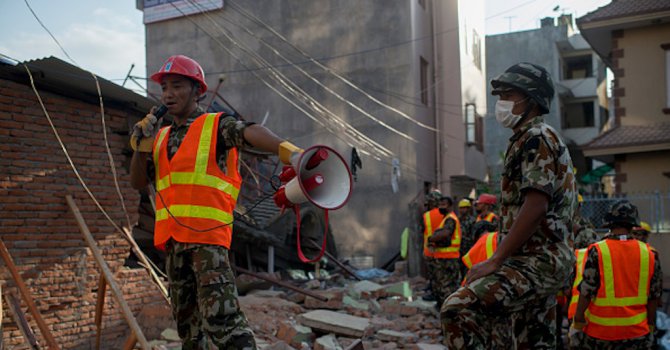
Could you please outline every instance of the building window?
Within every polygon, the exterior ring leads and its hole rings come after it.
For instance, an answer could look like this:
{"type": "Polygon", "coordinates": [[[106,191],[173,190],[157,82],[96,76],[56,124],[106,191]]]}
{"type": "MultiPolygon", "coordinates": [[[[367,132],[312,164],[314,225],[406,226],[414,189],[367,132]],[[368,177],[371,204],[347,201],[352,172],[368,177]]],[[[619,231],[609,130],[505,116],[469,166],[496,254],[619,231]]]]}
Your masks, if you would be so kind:
{"type": "Polygon", "coordinates": [[[465,122],[466,140],[466,144],[471,145],[475,145],[479,151],[483,151],[483,127],[482,118],[478,118],[475,104],[470,103],[465,105],[465,117],[464,115],[465,122]]]}
{"type": "Polygon", "coordinates": [[[473,61],[475,65],[480,71],[482,70],[481,49],[481,41],[480,37],[477,32],[473,28],[472,45],[472,49],[473,61]]]}
{"type": "Polygon", "coordinates": [[[593,75],[593,70],[592,55],[588,54],[589,55],[583,55],[563,58],[563,80],[576,79],[582,79],[594,76],[593,75]]]}
{"type": "Polygon", "coordinates": [[[428,105],[428,79],[429,69],[428,62],[422,57],[420,57],[420,73],[421,101],[424,105],[428,105]]]}
{"type": "Polygon", "coordinates": [[[594,118],[595,110],[593,101],[588,101],[586,102],[573,102],[564,104],[562,113],[563,125],[563,129],[574,128],[594,127],[594,118]]]}

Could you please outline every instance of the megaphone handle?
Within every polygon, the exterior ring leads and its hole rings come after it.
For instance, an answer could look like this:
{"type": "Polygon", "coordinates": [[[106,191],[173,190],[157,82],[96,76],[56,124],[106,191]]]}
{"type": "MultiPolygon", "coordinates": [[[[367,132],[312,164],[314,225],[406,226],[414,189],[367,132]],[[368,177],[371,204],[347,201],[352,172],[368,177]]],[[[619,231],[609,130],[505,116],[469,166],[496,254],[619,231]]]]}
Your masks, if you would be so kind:
{"type": "Polygon", "coordinates": [[[311,263],[319,261],[322,257],[324,255],[327,243],[328,217],[328,210],[324,210],[325,214],[325,228],[323,238],[322,246],[320,251],[315,258],[309,259],[304,255],[301,248],[300,229],[300,212],[299,205],[294,205],[294,211],[296,216],[297,242],[298,255],[300,259],[303,263],[311,263]]]}

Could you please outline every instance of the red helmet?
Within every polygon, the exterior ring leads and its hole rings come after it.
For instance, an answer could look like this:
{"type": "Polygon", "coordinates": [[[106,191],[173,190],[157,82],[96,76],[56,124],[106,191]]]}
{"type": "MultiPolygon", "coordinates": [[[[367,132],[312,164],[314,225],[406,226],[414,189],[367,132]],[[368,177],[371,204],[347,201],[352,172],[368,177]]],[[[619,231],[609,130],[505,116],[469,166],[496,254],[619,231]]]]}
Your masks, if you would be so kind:
{"type": "Polygon", "coordinates": [[[496,196],[494,195],[484,193],[480,195],[477,201],[477,203],[487,204],[494,205],[496,204],[497,200],[496,196]]]}
{"type": "Polygon", "coordinates": [[[190,79],[194,80],[200,84],[198,94],[202,94],[207,91],[207,85],[205,81],[204,71],[200,65],[195,60],[183,55],[174,55],[169,57],[159,70],[159,71],[151,75],[150,79],[160,84],[163,77],[167,74],[176,74],[184,76],[190,79]]]}

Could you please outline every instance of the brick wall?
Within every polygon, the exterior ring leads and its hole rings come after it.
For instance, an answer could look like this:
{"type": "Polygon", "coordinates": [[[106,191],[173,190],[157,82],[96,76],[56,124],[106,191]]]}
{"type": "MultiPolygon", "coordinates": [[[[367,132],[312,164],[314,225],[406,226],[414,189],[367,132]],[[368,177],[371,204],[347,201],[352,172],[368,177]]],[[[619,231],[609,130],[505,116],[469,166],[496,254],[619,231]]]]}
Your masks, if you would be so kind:
{"type": "MultiPolygon", "coordinates": [[[[60,346],[65,349],[91,349],[95,338],[94,319],[99,270],[82,236],[65,200],[65,194],[73,195],[90,229],[98,243],[134,314],[141,314],[149,307],[166,308],[159,292],[143,269],[130,270],[121,266],[129,251],[128,245],[99,211],[75,177],[48,123],[30,86],[0,79],[0,237],[6,244],[29,288],[39,310],[60,346]]],[[[48,111],[79,172],[100,203],[119,226],[128,226],[116,191],[103,139],[99,105],[39,90],[48,111]]],[[[113,132],[127,129],[128,112],[106,107],[105,111],[109,142],[115,161],[120,185],[132,223],[137,220],[136,212],[139,196],[129,185],[129,175],[123,165],[126,160],[122,152],[128,137],[113,132]]],[[[118,349],[130,332],[118,306],[108,290],[103,325],[103,344],[106,349],[118,349]]],[[[7,349],[25,349],[24,340],[11,318],[5,316],[2,336],[7,349]]],[[[0,262],[0,281],[3,285],[3,293],[10,292],[18,293],[4,264],[0,262]]],[[[28,316],[31,325],[41,344],[45,344],[34,321],[28,316]]]]}

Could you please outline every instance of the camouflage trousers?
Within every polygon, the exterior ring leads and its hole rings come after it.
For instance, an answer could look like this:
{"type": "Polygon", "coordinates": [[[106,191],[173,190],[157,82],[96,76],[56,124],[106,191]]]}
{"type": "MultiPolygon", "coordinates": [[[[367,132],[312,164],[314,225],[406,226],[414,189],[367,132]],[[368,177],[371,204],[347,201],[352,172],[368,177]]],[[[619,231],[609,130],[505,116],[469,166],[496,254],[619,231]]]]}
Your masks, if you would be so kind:
{"type": "Polygon", "coordinates": [[[183,349],[244,349],[255,350],[256,346],[252,331],[245,316],[239,307],[237,291],[226,248],[221,246],[196,244],[184,244],[170,240],[167,245],[167,255],[166,268],[168,277],[170,298],[174,317],[176,321],[179,335],[183,342],[183,349]]]}
{"type": "Polygon", "coordinates": [[[442,259],[430,258],[428,261],[429,268],[432,272],[430,277],[432,284],[432,290],[437,302],[438,307],[443,303],[445,299],[459,287],[461,279],[460,263],[460,259],[442,259]]]}
{"type": "Polygon", "coordinates": [[[644,336],[636,338],[616,341],[610,341],[594,338],[587,335],[583,332],[577,332],[571,334],[569,340],[570,344],[569,349],[600,350],[645,350],[656,349],[653,345],[653,337],[650,333],[644,336]]]}
{"type": "Polygon", "coordinates": [[[549,277],[546,285],[539,286],[526,277],[529,271],[521,272],[504,264],[499,271],[472,282],[468,285],[460,288],[446,299],[441,309],[441,321],[444,338],[449,349],[556,349],[556,344],[556,294],[561,284],[562,276],[549,277]]]}

